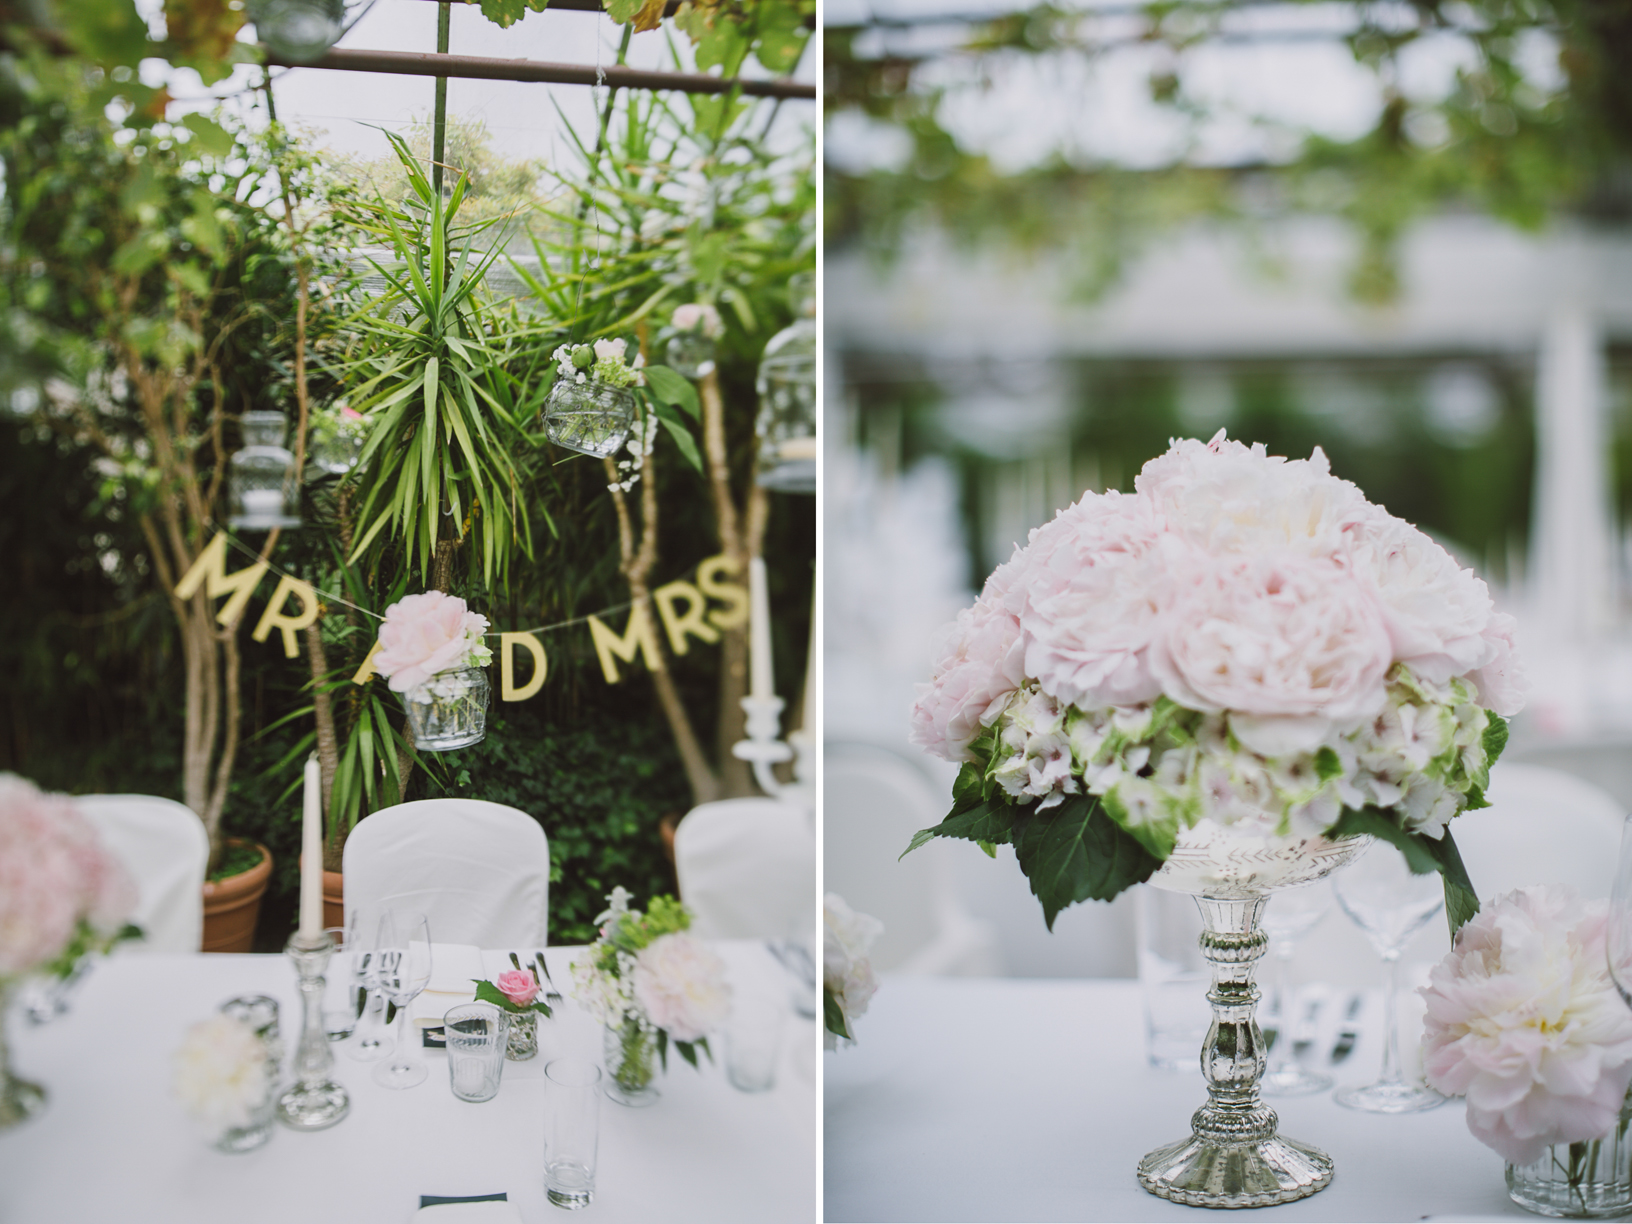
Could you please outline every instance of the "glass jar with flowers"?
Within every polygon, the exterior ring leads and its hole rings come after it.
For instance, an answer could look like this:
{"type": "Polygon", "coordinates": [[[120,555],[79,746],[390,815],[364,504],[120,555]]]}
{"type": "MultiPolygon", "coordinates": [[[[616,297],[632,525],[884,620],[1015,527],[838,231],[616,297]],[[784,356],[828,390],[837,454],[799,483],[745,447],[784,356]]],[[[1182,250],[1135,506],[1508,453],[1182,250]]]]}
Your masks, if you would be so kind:
{"type": "Polygon", "coordinates": [[[464,600],[438,591],[406,596],[387,608],[373,660],[376,671],[388,678],[389,689],[402,695],[416,749],[440,752],[468,746],[483,739],[490,687],[484,668],[493,658],[483,639],[489,625],[485,617],[468,610],[464,600]]]}

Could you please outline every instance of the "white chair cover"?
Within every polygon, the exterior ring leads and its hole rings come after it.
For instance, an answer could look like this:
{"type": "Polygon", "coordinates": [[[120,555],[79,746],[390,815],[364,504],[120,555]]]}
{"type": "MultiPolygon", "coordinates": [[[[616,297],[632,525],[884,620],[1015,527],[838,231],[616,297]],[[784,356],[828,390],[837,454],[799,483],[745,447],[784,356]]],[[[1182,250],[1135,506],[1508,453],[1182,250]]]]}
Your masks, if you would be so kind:
{"type": "Polygon", "coordinates": [[[693,930],[702,938],[811,939],[816,909],[816,850],[812,818],[804,807],[768,798],[740,798],[702,804],[688,812],[677,828],[674,846],[680,897],[694,913],[693,930]]]}
{"type": "Polygon", "coordinates": [[[143,930],[145,939],[120,945],[131,953],[199,953],[203,926],[202,890],[209,856],[209,841],[199,817],[183,804],[160,797],[137,795],[90,795],[75,797],[75,804],[101,837],[105,847],[130,871],[138,890],[138,906],[131,920],[143,930]]]}
{"type": "Polygon", "coordinates": [[[842,896],[853,908],[878,918],[885,928],[872,954],[873,967],[907,973],[951,975],[994,975],[1004,972],[995,924],[971,914],[957,897],[950,857],[958,848],[933,842],[900,859],[914,832],[937,824],[944,818],[951,796],[941,794],[922,770],[890,751],[871,745],[829,742],[823,758],[824,889],[842,896]]]}
{"type": "Polygon", "coordinates": [[[411,802],[383,809],[361,820],[350,833],[343,852],[345,914],[348,926],[359,908],[377,914],[382,907],[398,907],[425,912],[434,942],[476,945],[483,948],[542,949],[546,943],[550,862],[546,836],[535,818],[505,805],[470,799],[437,799],[411,802]]]}
{"type": "Polygon", "coordinates": [[[1500,762],[1491,769],[1490,808],[1467,812],[1453,820],[1451,829],[1481,902],[1529,884],[1569,884],[1586,897],[1607,898],[1612,887],[1625,811],[1616,799],[1595,785],[1557,769],[1539,765],[1500,762]]]}

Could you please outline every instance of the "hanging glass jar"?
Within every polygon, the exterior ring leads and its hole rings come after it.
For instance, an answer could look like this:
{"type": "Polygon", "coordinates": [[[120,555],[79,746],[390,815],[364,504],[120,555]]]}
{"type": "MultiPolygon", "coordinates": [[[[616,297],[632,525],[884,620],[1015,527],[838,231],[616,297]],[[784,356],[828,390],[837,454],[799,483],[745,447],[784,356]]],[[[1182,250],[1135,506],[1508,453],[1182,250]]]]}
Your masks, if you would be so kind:
{"type": "Polygon", "coordinates": [[[716,369],[716,342],[721,326],[717,310],[705,303],[690,303],[677,308],[672,317],[672,333],[665,346],[665,364],[685,378],[696,380],[704,378],[716,369]]]}
{"type": "Polygon", "coordinates": [[[795,314],[794,322],[771,338],[763,354],[755,384],[761,402],[755,430],[759,440],[757,479],[761,486],[781,492],[814,494],[816,486],[816,338],[814,278],[803,272],[791,278],[789,291],[795,314]]]}
{"type": "Polygon", "coordinates": [[[607,457],[616,453],[626,439],[635,417],[636,405],[633,394],[627,389],[593,381],[577,382],[570,376],[556,381],[546,402],[544,423],[547,436],[555,444],[596,457],[607,457]]]}
{"type": "Polygon", "coordinates": [[[490,684],[485,671],[477,666],[440,671],[401,695],[415,748],[425,751],[444,752],[472,745],[484,739],[490,684]]]}
{"type": "Polygon", "coordinates": [[[342,403],[332,409],[313,414],[309,445],[310,464],[322,472],[332,475],[343,475],[357,465],[367,438],[368,428],[367,418],[342,403]]]}
{"type": "Polygon", "coordinates": [[[246,10],[247,19],[254,24],[257,36],[277,57],[296,63],[309,63],[321,58],[372,5],[374,0],[250,0],[246,10]]]}
{"type": "Polygon", "coordinates": [[[265,530],[300,526],[297,498],[298,492],[294,457],[283,445],[287,422],[280,412],[253,411],[243,414],[242,425],[245,446],[231,457],[229,465],[229,523],[234,529],[265,530]]]}

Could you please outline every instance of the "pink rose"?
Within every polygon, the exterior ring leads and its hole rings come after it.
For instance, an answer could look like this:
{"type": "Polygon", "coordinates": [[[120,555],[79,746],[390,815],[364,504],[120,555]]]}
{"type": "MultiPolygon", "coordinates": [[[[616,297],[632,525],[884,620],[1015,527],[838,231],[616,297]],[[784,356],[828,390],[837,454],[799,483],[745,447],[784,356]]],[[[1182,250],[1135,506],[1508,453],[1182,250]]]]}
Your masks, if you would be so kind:
{"type": "Polygon", "coordinates": [[[1229,558],[1201,565],[1160,616],[1150,651],[1151,668],[1167,695],[1182,706],[1206,712],[1231,712],[1231,730],[1249,747],[1269,757],[1309,750],[1323,742],[1334,725],[1350,724],[1377,714],[1386,700],[1384,677],[1393,661],[1390,643],[1373,595],[1338,563],[1286,553],[1270,556],[1229,558]]]}
{"type": "Polygon", "coordinates": [[[438,591],[406,596],[388,608],[379,631],[380,650],[375,657],[376,670],[389,678],[389,689],[398,693],[410,691],[437,673],[463,665],[487,628],[487,618],[468,612],[464,600],[438,591]]]}
{"type": "Polygon", "coordinates": [[[540,984],[531,972],[523,970],[513,970],[502,973],[493,984],[517,1007],[526,1007],[534,1002],[540,992],[540,984]]]}
{"type": "Polygon", "coordinates": [[[1431,973],[1431,984],[1420,991],[1428,1003],[1424,1039],[1424,1071],[1429,1084],[1442,1093],[1467,1096],[1467,1124],[1474,1135],[1514,1165],[1533,1164],[1549,1145],[1596,1139],[1613,1129],[1632,1077],[1632,1017],[1609,978],[1605,951],[1606,901],[1584,902],[1567,888],[1527,887],[1490,902],[1460,930],[1454,949],[1431,973]]]}

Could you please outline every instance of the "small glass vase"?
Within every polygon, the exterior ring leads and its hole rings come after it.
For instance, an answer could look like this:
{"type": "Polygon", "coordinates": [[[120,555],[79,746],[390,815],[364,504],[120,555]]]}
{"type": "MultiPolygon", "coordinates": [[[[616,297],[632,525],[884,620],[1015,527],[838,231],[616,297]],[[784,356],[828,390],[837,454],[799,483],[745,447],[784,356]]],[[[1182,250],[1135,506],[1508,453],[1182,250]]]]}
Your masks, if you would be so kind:
{"type": "Polygon", "coordinates": [[[485,672],[479,668],[463,668],[439,672],[402,695],[415,747],[425,751],[443,752],[472,745],[484,739],[490,685],[485,672]]]}
{"type": "Polygon", "coordinates": [[[707,334],[701,321],[695,328],[688,330],[678,330],[668,341],[665,348],[665,363],[676,372],[689,379],[696,380],[704,378],[716,368],[716,342],[707,334]]]}
{"type": "Polygon", "coordinates": [[[511,1061],[525,1061],[534,1058],[538,1052],[538,1041],[537,1028],[538,1012],[509,1013],[509,1025],[505,1058],[511,1061]]]}
{"type": "Polygon", "coordinates": [[[608,1079],[605,1091],[611,1099],[623,1105],[639,1108],[655,1104],[661,1093],[652,1085],[658,1066],[656,1030],[645,1027],[635,1017],[626,1017],[621,1026],[608,1026],[605,1031],[604,1055],[608,1079]]]}
{"type": "Polygon", "coordinates": [[[253,1151],[265,1145],[271,1137],[280,1083],[280,1065],[283,1051],[279,1027],[279,1004],[268,996],[239,996],[221,1005],[221,1013],[242,1021],[254,1030],[265,1048],[267,1063],[266,1085],[263,1096],[250,1110],[248,1119],[243,1125],[227,1127],[215,1139],[212,1145],[216,1150],[232,1154],[253,1151]]]}
{"type": "Polygon", "coordinates": [[[1517,1205],[1537,1214],[1559,1218],[1590,1219],[1617,1217],[1632,1212],[1632,1146],[1628,1142],[1628,1132],[1632,1119],[1632,1093],[1628,1094],[1615,1129],[1598,1139],[1550,1146],[1539,1161],[1525,1166],[1506,1165],[1506,1180],[1510,1197],[1517,1205]]]}
{"type": "Polygon", "coordinates": [[[579,384],[571,376],[558,379],[546,402],[544,423],[546,435],[555,444],[596,457],[613,456],[626,440],[635,417],[636,403],[630,390],[588,380],[579,384]]]}
{"type": "Polygon", "coordinates": [[[6,1033],[7,1019],[12,1005],[12,985],[0,980],[0,1133],[23,1123],[43,1110],[47,1099],[46,1091],[42,1086],[15,1076],[12,1072],[9,1059],[10,1051],[6,1033]]]}

